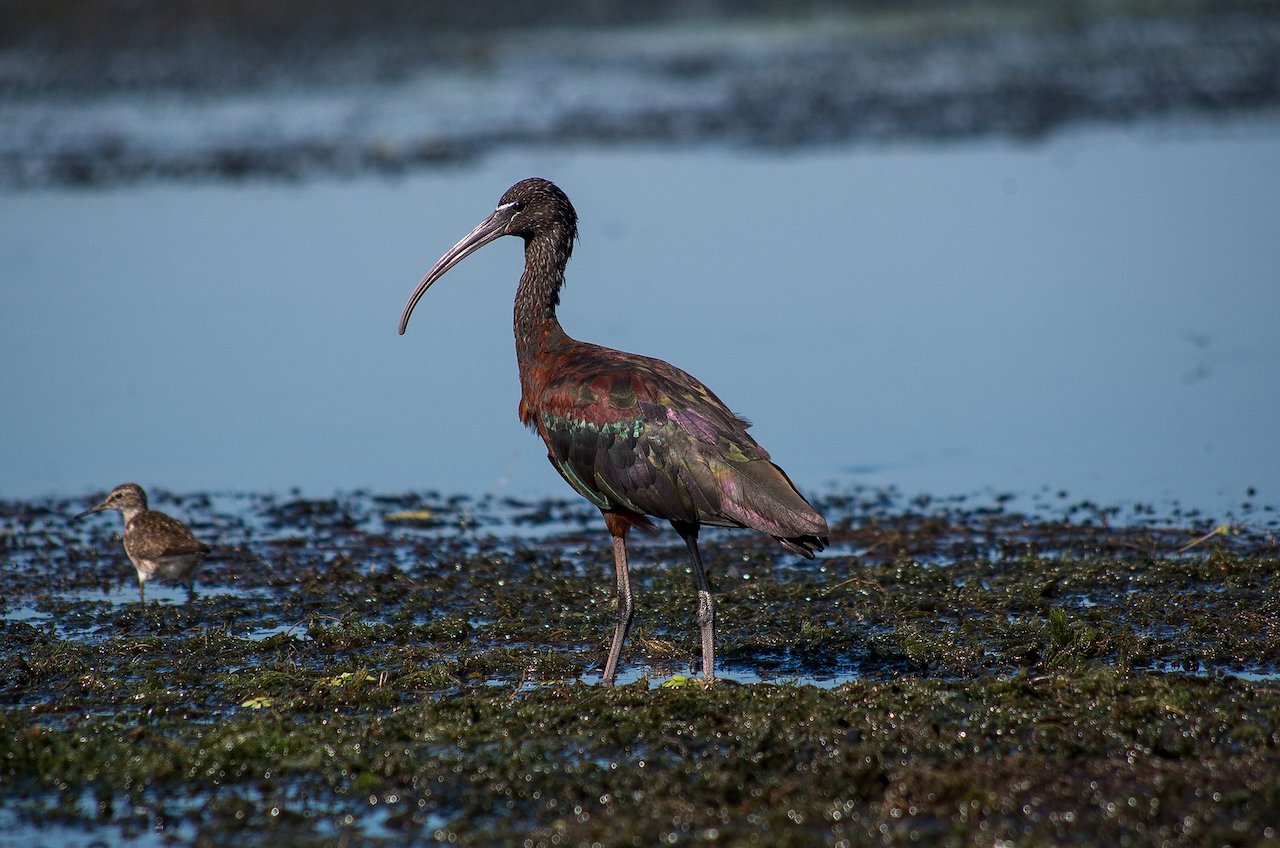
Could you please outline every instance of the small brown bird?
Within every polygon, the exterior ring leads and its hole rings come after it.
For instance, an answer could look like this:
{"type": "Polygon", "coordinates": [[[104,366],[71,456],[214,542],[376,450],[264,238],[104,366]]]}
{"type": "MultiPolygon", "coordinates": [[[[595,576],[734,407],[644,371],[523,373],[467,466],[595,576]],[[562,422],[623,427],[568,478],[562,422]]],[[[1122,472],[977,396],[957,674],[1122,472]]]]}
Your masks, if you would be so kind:
{"type": "Polygon", "coordinates": [[[166,514],[148,509],[145,491],[135,483],[125,483],[114,488],[100,504],[75,516],[76,521],[90,514],[106,510],[116,510],[122,513],[124,524],[123,545],[137,572],[140,600],[145,603],[144,583],[157,575],[184,583],[193,595],[194,574],[207,554],[211,552],[211,547],[197,540],[186,525],[166,514]]]}

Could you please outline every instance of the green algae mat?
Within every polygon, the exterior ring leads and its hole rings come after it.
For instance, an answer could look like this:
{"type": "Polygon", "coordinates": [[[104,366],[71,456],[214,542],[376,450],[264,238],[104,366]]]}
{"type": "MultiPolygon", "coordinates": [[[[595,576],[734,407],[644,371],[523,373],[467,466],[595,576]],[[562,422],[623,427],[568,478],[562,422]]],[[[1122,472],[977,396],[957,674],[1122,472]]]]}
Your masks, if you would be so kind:
{"type": "Polygon", "coordinates": [[[704,548],[718,604],[718,682],[708,688],[690,676],[697,662],[696,601],[682,543],[672,532],[634,544],[637,615],[616,690],[597,685],[614,613],[608,537],[593,509],[571,502],[539,503],[357,493],[321,501],[248,495],[153,496],[154,506],[181,518],[215,548],[194,594],[153,582],[144,607],[119,542],[119,521],[69,523],[86,500],[0,503],[0,845],[663,845],[1280,845],[1280,524],[1274,511],[1247,505],[1227,524],[1193,513],[1054,504],[903,500],[892,493],[864,491],[819,500],[833,528],[832,548],[811,564],[750,533],[706,532],[704,548]]]}

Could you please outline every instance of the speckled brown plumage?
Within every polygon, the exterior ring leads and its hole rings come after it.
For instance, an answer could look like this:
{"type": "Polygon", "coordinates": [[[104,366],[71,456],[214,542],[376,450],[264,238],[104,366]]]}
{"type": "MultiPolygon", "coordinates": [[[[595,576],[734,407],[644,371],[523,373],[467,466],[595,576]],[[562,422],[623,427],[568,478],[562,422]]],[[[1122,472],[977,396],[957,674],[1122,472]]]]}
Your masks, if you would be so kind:
{"type": "Polygon", "coordinates": [[[124,522],[123,542],[126,553],[137,571],[140,600],[145,601],[145,582],[159,576],[186,584],[189,591],[193,591],[194,574],[212,548],[196,539],[185,524],[169,515],[148,509],[146,494],[138,484],[128,483],[115,487],[100,504],[78,515],[76,519],[105,510],[121,511],[124,522]]]}
{"type": "Polygon", "coordinates": [[[414,307],[434,281],[471,253],[502,235],[515,235],[525,241],[525,265],[515,298],[514,330],[521,387],[519,419],[543,438],[551,463],[573,489],[600,509],[612,535],[618,594],[616,625],[602,680],[611,685],[633,612],[624,538],[631,528],[652,529],[651,517],[667,520],[686,542],[698,591],[703,675],[714,679],[714,604],[696,540],[701,525],[757,529],[774,537],[789,550],[810,558],[827,544],[827,524],[747,431],[750,424],[729,410],[701,381],[663,361],[578,341],[565,334],[555,313],[577,230],[577,215],[566,195],[546,179],[530,178],[515,184],[503,195],[496,210],[449,250],[424,277],[403,310],[399,331],[403,333],[414,307]]]}

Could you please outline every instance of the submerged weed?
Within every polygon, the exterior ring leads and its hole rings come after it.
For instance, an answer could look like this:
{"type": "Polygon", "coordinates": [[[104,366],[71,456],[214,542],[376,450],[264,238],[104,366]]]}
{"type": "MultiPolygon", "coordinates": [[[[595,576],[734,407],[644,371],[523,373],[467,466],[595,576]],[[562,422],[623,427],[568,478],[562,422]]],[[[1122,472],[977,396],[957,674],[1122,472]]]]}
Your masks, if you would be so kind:
{"type": "MultiPolygon", "coordinates": [[[[574,520],[541,542],[438,522],[395,521],[372,533],[378,510],[415,509],[445,517],[460,506],[417,498],[352,498],[270,506],[261,514],[208,521],[213,526],[271,528],[223,540],[228,557],[210,562],[194,602],[175,594],[141,607],[126,580],[103,590],[93,557],[65,558],[96,530],[50,523],[11,531],[3,588],[5,624],[0,634],[0,822],[118,828],[123,837],[161,828],[175,843],[415,844],[432,839],[473,845],[710,842],[729,844],[1190,844],[1275,841],[1273,811],[1280,803],[1280,591],[1280,551],[1268,533],[1213,534],[1186,552],[1187,529],[1046,523],[989,511],[892,512],[883,498],[824,504],[838,531],[830,554],[810,565],[779,555],[766,539],[708,531],[707,547],[719,604],[721,682],[709,687],[688,676],[697,662],[696,604],[681,545],[663,538],[634,545],[637,622],[625,659],[641,676],[612,691],[595,685],[614,613],[608,552],[574,520]],[[67,544],[30,543],[29,531],[67,544]]],[[[527,512],[563,518],[568,506],[527,512]]]]}

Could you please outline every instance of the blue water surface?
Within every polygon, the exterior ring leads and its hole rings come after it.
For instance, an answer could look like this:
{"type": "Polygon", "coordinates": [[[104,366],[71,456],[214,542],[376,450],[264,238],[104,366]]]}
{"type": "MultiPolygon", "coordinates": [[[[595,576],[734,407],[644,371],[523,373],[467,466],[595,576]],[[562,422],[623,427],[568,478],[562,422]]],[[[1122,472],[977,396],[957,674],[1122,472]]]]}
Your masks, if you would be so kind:
{"type": "Polygon", "coordinates": [[[510,305],[521,264],[520,242],[503,238],[453,270],[420,303],[406,337],[395,334],[401,307],[421,275],[447,247],[488,213],[508,184],[535,173],[559,182],[579,209],[582,231],[560,310],[563,325],[575,337],[669,360],[699,377],[755,425],[754,434],[805,491],[817,493],[863,484],[934,494],[1054,491],[1107,503],[1172,503],[1228,514],[1246,500],[1280,505],[1280,124],[1253,119],[1222,125],[1076,129],[1034,144],[997,141],[824,149],[778,154],[702,149],[549,150],[499,156],[451,171],[298,183],[160,184],[103,190],[18,192],[0,196],[0,397],[0,497],[89,494],[126,480],[174,491],[435,490],[528,498],[571,495],[547,462],[540,442],[519,425],[510,305]]]}

